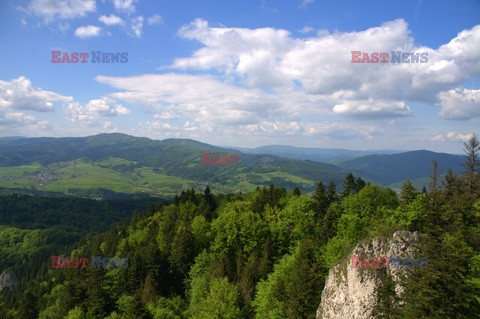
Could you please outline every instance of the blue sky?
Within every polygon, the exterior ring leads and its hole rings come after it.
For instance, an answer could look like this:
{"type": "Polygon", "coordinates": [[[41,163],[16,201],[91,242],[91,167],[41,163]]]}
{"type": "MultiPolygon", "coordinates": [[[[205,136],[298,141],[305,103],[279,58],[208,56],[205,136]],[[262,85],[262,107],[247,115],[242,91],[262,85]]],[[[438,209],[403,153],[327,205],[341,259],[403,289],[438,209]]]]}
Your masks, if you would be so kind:
{"type": "Polygon", "coordinates": [[[0,1],[0,136],[83,136],[106,132],[119,132],[158,139],[171,138],[189,138],[212,144],[252,147],[270,144],[282,144],[295,146],[361,149],[426,149],[455,153],[462,153],[462,142],[473,132],[480,134],[480,1],[377,1],[263,0],[254,1],[30,0],[31,1],[0,1]],[[351,50],[366,53],[400,51],[404,53],[428,53],[427,63],[351,63],[351,50]],[[104,53],[128,53],[128,63],[91,63],[91,56],[87,59],[89,63],[52,63],[52,50],[64,53],[100,51],[104,53]]]}

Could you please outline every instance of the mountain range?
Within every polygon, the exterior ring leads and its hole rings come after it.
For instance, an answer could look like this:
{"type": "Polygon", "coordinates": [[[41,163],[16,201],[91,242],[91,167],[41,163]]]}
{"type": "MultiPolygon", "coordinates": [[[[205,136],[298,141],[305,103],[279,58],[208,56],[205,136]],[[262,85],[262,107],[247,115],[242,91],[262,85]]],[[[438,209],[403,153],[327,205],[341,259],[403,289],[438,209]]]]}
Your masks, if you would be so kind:
{"type": "Polygon", "coordinates": [[[214,192],[250,192],[258,186],[274,184],[289,189],[298,186],[302,192],[313,192],[317,182],[321,179],[325,184],[334,181],[340,189],[346,175],[350,172],[370,182],[398,189],[404,180],[412,179],[416,187],[427,186],[433,160],[437,160],[442,171],[450,169],[458,173],[462,171],[463,156],[421,150],[405,152],[391,150],[359,151],[340,149],[300,148],[289,146],[273,145],[250,149],[225,146],[219,147],[188,139],[176,139],[154,140],[144,137],[136,137],[118,133],[82,137],[53,138],[49,137],[34,138],[16,137],[0,138],[0,186],[4,192],[49,192],[97,198],[156,196],[169,197],[191,187],[202,191],[208,184],[214,192]],[[239,165],[201,165],[201,153],[239,155],[239,165]],[[240,165],[246,153],[260,161],[267,156],[273,156],[279,165],[240,165]]]}

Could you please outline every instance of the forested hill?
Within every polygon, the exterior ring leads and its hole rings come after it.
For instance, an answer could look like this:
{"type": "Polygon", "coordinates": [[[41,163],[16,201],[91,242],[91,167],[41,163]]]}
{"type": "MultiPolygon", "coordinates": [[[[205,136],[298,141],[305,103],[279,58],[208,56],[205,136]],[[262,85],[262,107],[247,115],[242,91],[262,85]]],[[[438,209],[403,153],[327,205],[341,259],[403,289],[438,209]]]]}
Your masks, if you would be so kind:
{"type": "MultiPolygon", "coordinates": [[[[143,137],[137,137],[116,133],[84,137],[66,138],[0,138],[0,188],[14,189],[35,194],[40,191],[65,193],[71,195],[95,198],[119,198],[144,196],[149,195],[170,197],[184,189],[193,188],[200,192],[208,184],[217,192],[251,192],[258,186],[267,186],[273,184],[290,189],[297,186],[303,192],[314,192],[316,181],[321,180],[326,184],[333,180],[340,188],[343,180],[350,171],[367,181],[385,186],[411,179],[419,189],[427,185],[433,158],[439,162],[440,169],[444,172],[448,169],[458,172],[461,168],[462,156],[422,151],[417,151],[386,155],[370,155],[339,161],[336,165],[307,160],[301,160],[277,156],[286,148],[264,148],[272,151],[275,155],[259,154],[246,154],[230,149],[217,147],[196,141],[185,139],[154,140],[143,137]],[[238,165],[201,165],[201,153],[224,154],[239,155],[238,165]],[[246,156],[252,157],[249,161],[257,164],[253,165],[247,163],[246,156]]],[[[312,158],[325,156],[325,150],[309,149],[306,154],[312,158]]],[[[331,150],[330,156],[334,156],[338,150],[331,150]]],[[[341,154],[363,154],[346,152],[341,154]]],[[[288,148],[287,153],[293,150],[288,148]]]]}
{"type": "Polygon", "coordinates": [[[383,185],[388,185],[408,179],[412,180],[426,177],[430,175],[433,161],[436,160],[440,168],[440,173],[445,173],[450,169],[457,174],[465,169],[462,165],[465,160],[464,156],[441,153],[438,153],[425,150],[419,150],[395,154],[379,154],[369,155],[347,160],[337,161],[336,165],[346,170],[364,174],[375,180],[381,180],[383,185]]]}
{"type": "Polygon", "coordinates": [[[274,157],[276,165],[271,165],[273,159],[264,155],[251,155],[250,161],[257,165],[246,164],[244,154],[191,140],[179,139],[154,140],[115,133],[76,138],[28,138],[0,140],[0,187],[63,192],[73,195],[81,195],[91,193],[99,189],[105,189],[119,193],[140,194],[148,194],[158,196],[172,196],[187,188],[204,189],[206,185],[210,185],[217,191],[227,192],[252,191],[258,186],[274,184],[290,189],[297,186],[304,191],[313,191],[317,180],[341,182],[347,173],[335,165],[316,162],[274,157]],[[201,165],[201,153],[224,154],[235,154],[239,156],[238,165],[201,165]]]}
{"type": "Polygon", "coordinates": [[[202,194],[191,190],[180,193],[172,204],[159,206],[144,216],[114,227],[109,231],[77,245],[71,249],[52,252],[52,256],[62,256],[61,261],[52,266],[52,258],[45,257],[35,279],[7,294],[0,294],[0,318],[70,318],[220,319],[301,318],[314,319],[329,269],[348,255],[356,244],[375,237],[390,237],[398,230],[418,232],[422,239],[417,258],[428,258],[428,268],[411,269],[409,277],[400,278],[405,294],[397,295],[390,272],[379,269],[357,269],[359,277],[369,271],[379,272],[389,280],[375,288],[378,304],[375,318],[478,318],[480,308],[480,175],[473,171],[461,177],[448,173],[440,190],[441,180],[429,193],[421,193],[406,182],[399,197],[394,191],[373,185],[360,185],[352,178],[345,179],[346,189],[342,193],[319,182],[313,197],[271,186],[246,194],[212,195],[208,187],[202,194]],[[83,269],[71,261],[94,256],[128,260],[127,267],[93,267],[91,260],[83,269]]]}

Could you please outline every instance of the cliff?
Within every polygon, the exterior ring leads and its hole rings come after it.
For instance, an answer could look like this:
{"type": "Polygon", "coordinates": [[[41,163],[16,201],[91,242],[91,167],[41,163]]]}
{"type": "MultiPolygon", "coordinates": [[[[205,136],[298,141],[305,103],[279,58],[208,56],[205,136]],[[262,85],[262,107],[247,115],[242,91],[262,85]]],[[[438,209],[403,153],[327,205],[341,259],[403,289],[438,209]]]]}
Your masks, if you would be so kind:
{"type": "Polygon", "coordinates": [[[376,291],[386,277],[386,275],[390,275],[394,282],[397,295],[401,295],[403,288],[399,282],[400,274],[407,274],[406,269],[402,268],[393,268],[390,262],[387,263],[386,268],[352,268],[352,257],[357,256],[366,257],[370,261],[373,257],[388,258],[394,256],[398,256],[412,258],[418,253],[418,248],[416,247],[420,240],[418,233],[405,231],[398,231],[393,234],[392,238],[376,238],[368,242],[359,244],[354,248],[351,254],[342,259],[339,263],[330,269],[322,295],[321,302],[317,310],[316,319],[375,319],[374,310],[378,300],[376,291]]]}

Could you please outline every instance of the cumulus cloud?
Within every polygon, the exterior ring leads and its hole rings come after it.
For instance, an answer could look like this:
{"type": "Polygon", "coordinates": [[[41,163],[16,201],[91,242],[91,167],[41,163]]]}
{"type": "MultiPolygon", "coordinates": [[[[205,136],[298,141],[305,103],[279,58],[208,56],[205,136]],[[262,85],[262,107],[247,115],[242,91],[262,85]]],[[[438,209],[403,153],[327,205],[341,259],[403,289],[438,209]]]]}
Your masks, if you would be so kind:
{"type": "Polygon", "coordinates": [[[126,115],[130,114],[130,110],[117,102],[113,99],[108,97],[102,97],[104,98],[90,100],[87,104],[83,105],[76,101],[74,101],[65,106],[65,111],[69,120],[73,121],[77,121],[90,122],[98,120],[100,118],[105,118],[112,117],[120,115],[126,115]]]}
{"type": "Polygon", "coordinates": [[[130,14],[135,12],[135,6],[134,4],[138,1],[136,0],[113,0],[114,7],[116,10],[125,12],[130,14]]]}
{"type": "Polygon", "coordinates": [[[83,26],[76,29],[74,35],[80,38],[82,38],[95,37],[100,35],[101,29],[101,28],[97,26],[90,25],[88,26],[83,26]]]}
{"type": "Polygon", "coordinates": [[[368,99],[370,100],[356,101],[345,101],[340,104],[336,104],[333,109],[334,113],[355,117],[376,118],[400,117],[405,116],[412,116],[412,110],[402,101],[387,101],[368,99]]]}
{"type": "Polygon", "coordinates": [[[21,112],[4,112],[0,109],[0,129],[7,128],[14,128],[29,127],[33,129],[45,129],[49,127],[48,121],[42,120],[38,120],[35,116],[21,112]]]}
{"type": "Polygon", "coordinates": [[[54,103],[67,103],[73,101],[73,97],[63,96],[54,92],[48,91],[33,87],[30,80],[21,75],[20,77],[7,81],[0,80],[0,131],[3,134],[11,134],[10,129],[15,128],[29,129],[33,131],[48,129],[50,126],[47,120],[39,119],[31,113],[42,113],[54,111],[54,103]]]}
{"type": "Polygon", "coordinates": [[[69,102],[73,100],[72,97],[63,96],[53,92],[33,87],[30,80],[23,76],[18,77],[18,78],[7,81],[0,80],[0,110],[22,110],[40,112],[46,112],[53,111],[53,105],[57,102],[69,102]]]}
{"type": "Polygon", "coordinates": [[[322,114],[325,110],[320,104],[329,102],[318,97],[304,94],[298,91],[291,91],[287,94],[276,94],[268,93],[260,89],[247,87],[243,88],[223,82],[212,76],[170,73],[123,77],[97,76],[96,81],[112,86],[120,91],[110,94],[113,98],[126,101],[149,113],[154,113],[153,120],[141,124],[147,133],[162,131],[162,136],[181,136],[182,132],[188,132],[190,138],[206,132],[221,131],[224,136],[243,134],[251,137],[262,136],[295,136],[312,138],[330,136],[335,139],[355,138],[371,138],[379,131],[368,125],[363,125],[320,121],[316,123],[305,119],[312,115],[322,114]],[[167,121],[173,119],[184,124],[172,124],[167,121]]]}
{"type": "Polygon", "coordinates": [[[480,90],[458,89],[438,93],[438,96],[441,106],[440,116],[446,119],[457,120],[466,120],[474,118],[480,116],[480,90]]]}
{"type": "Polygon", "coordinates": [[[405,21],[401,19],[386,22],[379,26],[356,32],[320,32],[315,36],[304,39],[294,37],[286,30],[269,28],[249,29],[245,28],[211,27],[206,20],[198,19],[180,28],[178,32],[180,37],[200,42],[203,46],[188,57],[176,58],[170,67],[174,69],[191,70],[214,70],[222,72],[227,79],[240,80],[242,84],[255,88],[269,88],[283,93],[296,87],[308,94],[338,99],[330,105],[334,113],[360,117],[364,116],[373,118],[410,116],[413,112],[407,105],[407,101],[418,101],[433,104],[437,101],[437,93],[457,87],[466,79],[480,75],[480,26],[460,32],[454,39],[436,50],[428,47],[416,46],[405,21]],[[352,58],[351,51],[359,51],[371,53],[399,51],[410,53],[426,53],[428,57],[427,63],[379,64],[366,64],[351,63],[352,58]]]}
{"type": "Polygon", "coordinates": [[[163,24],[164,21],[163,20],[162,16],[161,16],[157,14],[152,16],[148,18],[147,19],[148,25],[159,24],[163,24]]]}
{"type": "Polygon", "coordinates": [[[99,21],[107,25],[114,25],[123,24],[123,20],[118,16],[111,14],[109,16],[103,15],[99,17],[99,21]]]}
{"type": "Polygon", "coordinates": [[[433,141],[438,142],[454,141],[455,142],[461,141],[465,142],[469,140],[472,137],[473,133],[463,134],[458,132],[452,131],[451,132],[445,133],[436,134],[432,139],[433,141]]]}
{"type": "Polygon", "coordinates": [[[87,13],[96,11],[96,4],[95,0],[32,0],[29,4],[27,10],[31,13],[38,16],[43,17],[47,22],[56,18],[65,19],[70,19],[78,17],[85,16],[87,13]]]}
{"type": "Polygon", "coordinates": [[[119,77],[97,76],[95,80],[125,91],[111,94],[114,98],[124,100],[141,108],[147,107],[153,110],[162,110],[166,107],[170,107],[170,112],[175,112],[185,118],[192,118],[196,121],[213,121],[220,124],[236,124],[249,123],[251,119],[259,116],[264,117],[275,111],[279,104],[279,98],[258,89],[248,89],[221,82],[211,76],[168,73],[170,74],[148,74],[139,76],[119,77]]]}

